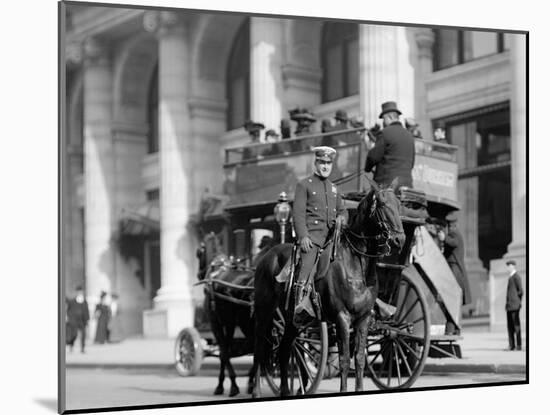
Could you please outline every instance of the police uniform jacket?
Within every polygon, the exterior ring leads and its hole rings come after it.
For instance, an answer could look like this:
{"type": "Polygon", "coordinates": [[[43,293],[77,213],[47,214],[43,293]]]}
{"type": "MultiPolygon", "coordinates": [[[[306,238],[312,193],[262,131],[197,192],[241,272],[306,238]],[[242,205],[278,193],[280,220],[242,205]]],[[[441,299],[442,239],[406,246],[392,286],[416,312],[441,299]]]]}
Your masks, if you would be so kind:
{"type": "Polygon", "coordinates": [[[506,311],[513,311],[521,309],[521,304],[523,293],[521,279],[518,273],[516,271],[508,280],[507,290],[506,303],[505,307],[506,311]]]}
{"type": "Polygon", "coordinates": [[[304,179],[297,183],[294,200],[293,213],[294,223],[297,236],[299,240],[306,236],[310,238],[315,245],[321,246],[325,243],[329,230],[334,224],[337,216],[344,213],[343,201],[335,186],[330,180],[322,178],[315,174],[304,179]]]}
{"type": "Polygon", "coordinates": [[[413,136],[405,129],[399,121],[395,121],[383,129],[377,139],[374,147],[368,152],[365,167],[365,172],[371,172],[375,167],[374,179],[378,184],[385,185],[391,184],[394,178],[399,177],[398,185],[412,187],[412,176],[411,172],[414,165],[415,157],[415,145],[413,136]]]}

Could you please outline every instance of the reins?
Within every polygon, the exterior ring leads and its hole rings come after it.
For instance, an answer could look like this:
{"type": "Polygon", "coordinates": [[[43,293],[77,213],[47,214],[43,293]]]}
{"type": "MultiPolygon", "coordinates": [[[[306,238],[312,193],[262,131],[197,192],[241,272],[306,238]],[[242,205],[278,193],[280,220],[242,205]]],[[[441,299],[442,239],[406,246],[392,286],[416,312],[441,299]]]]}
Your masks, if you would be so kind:
{"type": "MultiPolygon", "coordinates": [[[[381,207],[376,205],[369,216],[370,217],[374,216],[378,226],[382,231],[378,234],[374,236],[369,236],[355,233],[351,228],[347,228],[342,232],[348,244],[354,253],[360,256],[372,258],[390,255],[391,249],[389,245],[389,239],[392,233],[399,233],[399,231],[388,225],[383,219],[380,211],[381,207]],[[377,248],[382,247],[384,251],[371,254],[356,247],[350,238],[350,235],[357,239],[367,242],[374,241],[377,243],[377,248]],[[382,244],[378,243],[383,240],[382,244]]],[[[386,191],[393,191],[393,189],[386,189],[386,191]]]]}

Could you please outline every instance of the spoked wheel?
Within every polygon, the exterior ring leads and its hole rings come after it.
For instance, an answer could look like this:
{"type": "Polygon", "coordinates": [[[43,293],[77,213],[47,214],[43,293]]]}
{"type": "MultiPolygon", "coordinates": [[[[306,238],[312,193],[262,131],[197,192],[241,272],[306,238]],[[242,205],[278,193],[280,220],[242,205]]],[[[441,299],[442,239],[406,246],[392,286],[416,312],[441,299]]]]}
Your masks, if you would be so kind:
{"type": "Polygon", "coordinates": [[[367,341],[367,368],[371,378],[379,389],[402,389],[409,388],[416,380],[423,370],[430,346],[430,319],[426,301],[424,295],[414,283],[405,275],[401,275],[401,281],[392,299],[391,303],[397,307],[393,317],[378,320],[374,324],[367,341]]]}
{"type": "MultiPolygon", "coordinates": [[[[298,330],[297,336],[293,342],[291,347],[288,370],[288,382],[291,395],[312,394],[317,390],[325,372],[328,349],[328,334],[326,322],[315,320],[298,330]]],[[[264,368],[265,378],[271,389],[276,395],[280,395],[280,387],[279,350],[285,328],[285,320],[282,312],[277,308],[273,322],[271,344],[271,348],[267,362],[264,368]]]]}
{"type": "Polygon", "coordinates": [[[194,327],[182,329],[176,338],[175,349],[175,359],[177,372],[182,376],[192,376],[197,374],[201,366],[203,358],[203,351],[200,334],[198,332],[194,327]]]}

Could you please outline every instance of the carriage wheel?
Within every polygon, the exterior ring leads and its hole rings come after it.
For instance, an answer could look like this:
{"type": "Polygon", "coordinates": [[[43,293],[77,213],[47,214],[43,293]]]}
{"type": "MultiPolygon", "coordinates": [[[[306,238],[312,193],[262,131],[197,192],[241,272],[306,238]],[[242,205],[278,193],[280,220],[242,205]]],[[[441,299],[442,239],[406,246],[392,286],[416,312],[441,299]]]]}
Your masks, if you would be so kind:
{"type": "MultiPolygon", "coordinates": [[[[328,349],[328,334],[326,322],[315,320],[298,330],[297,336],[292,345],[290,354],[288,374],[289,389],[292,395],[313,394],[317,389],[325,372],[328,349]]],[[[264,368],[265,378],[271,389],[278,397],[280,393],[280,376],[278,355],[280,343],[285,329],[285,320],[282,312],[277,308],[273,322],[271,344],[271,348],[267,362],[264,368]]]]}
{"type": "Polygon", "coordinates": [[[375,321],[367,341],[367,368],[371,378],[379,389],[400,389],[409,388],[416,380],[423,370],[430,346],[430,319],[427,305],[424,295],[414,283],[405,275],[401,275],[401,281],[390,303],[396,306],[396,312],[391,318],[375,321]]]}
{"type": "Polygon", "coordinates": [[[201,366],[203,358],[203,349],[199,332],[193,327],[182,329],[176,338],[175,347],[175,354],[176,370],[180,376],[193,376],[197,374],[201,366]]]}

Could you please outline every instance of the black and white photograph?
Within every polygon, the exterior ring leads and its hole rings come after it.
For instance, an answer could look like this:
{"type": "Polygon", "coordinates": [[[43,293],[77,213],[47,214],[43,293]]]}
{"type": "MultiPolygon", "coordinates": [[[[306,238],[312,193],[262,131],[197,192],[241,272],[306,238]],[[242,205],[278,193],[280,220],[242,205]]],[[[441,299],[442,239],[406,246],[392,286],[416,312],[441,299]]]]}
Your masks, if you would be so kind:
{"type": "Polygon", "coordinates": [[[30,0],[4,4],[2,85],[3,111],[2,192],[4,297],[1,306],[2,325],[3,413],[88,413],[105,412],[161,414],[364,412],[413,414],[518,413],[543,406],[548,364],[546,319],[547,195],[547,41],[550,28],[543,8],[528,2],[406,0],[355,2],[215,0],[109,0],[93,3],[52,0],[30,0]]]}
{"type": "Polygon", "coordinates": [[[527,100],[528,32],[520,30],[460,27],[237,12],[62,1],[59,5],[59,109],[60,251],[59,274],[59,412],[255,402],[360,395],[367,401],[372,393],[528,384],[528,335],[527,143],[528,133],[527,100]]]}

